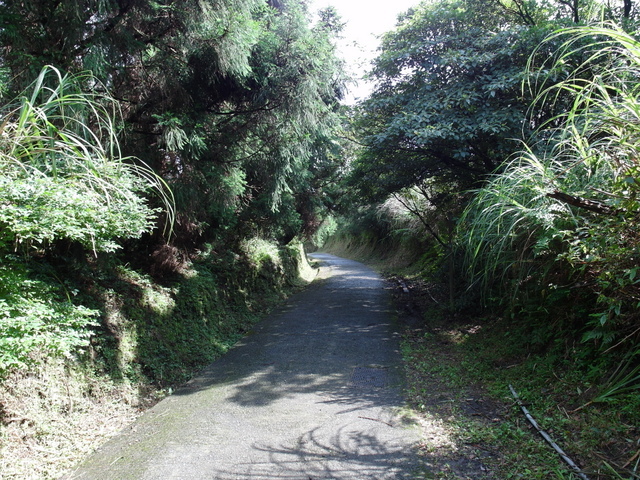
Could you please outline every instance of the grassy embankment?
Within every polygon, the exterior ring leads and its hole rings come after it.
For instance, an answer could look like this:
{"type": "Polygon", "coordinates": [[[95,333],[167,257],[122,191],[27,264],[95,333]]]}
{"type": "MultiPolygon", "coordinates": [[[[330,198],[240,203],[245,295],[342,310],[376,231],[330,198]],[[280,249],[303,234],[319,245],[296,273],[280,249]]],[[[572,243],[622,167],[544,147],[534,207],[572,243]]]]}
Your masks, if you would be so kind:
{"type": "MultiPolygon", "coordinates": [[[[56,479],[111,436],[201,368],[224,353],[270,309],[314,274],[299,245],[280,248],[266,241],[256,239],[244,242],[236,253],[203,251],[168,278],[155,278],[112,257],[58,268],[56,275],[64,275],[67,289],[75,289],[78,302],[101,312],[89,346],[74,357],[34,361],[29,369],[20,369],[6,374],[0,385],[0,479],[56,479]]],[[[51,264],[39,271],[41,281],[48,279],[45,270],[51,271],[51,264]]]]}
{"type": "Polygon", "coordinates": [[[431,256],[421,254],[420,243],[391,237],[381,240],[370,234],[333,237],[323,250],[368,263],[394,282],[400,277],[411,291],[407,295],[398,287],[394,296],[401,318],[408,319],[403,344],[408,382],[408,400],[412,409],[421,417],[427,436],[422,446],[423,453],[433,468],[436,479],[501,479],[554,480],[579,478],[530,425],[508,389],[512,385],[538,423],[585,473],[589,479],[640,479],[640,397],[637,378],[630,384],[616,372],[615,367],[597,364],[585,357],[587,350],[572,333],[559,330],[549,335],[555,323],[538,324],[481,310],[470,299],[462,300],[452,309],[449,304],[449,287],[434,279],[438,277],[429,266],[431,256]]]}

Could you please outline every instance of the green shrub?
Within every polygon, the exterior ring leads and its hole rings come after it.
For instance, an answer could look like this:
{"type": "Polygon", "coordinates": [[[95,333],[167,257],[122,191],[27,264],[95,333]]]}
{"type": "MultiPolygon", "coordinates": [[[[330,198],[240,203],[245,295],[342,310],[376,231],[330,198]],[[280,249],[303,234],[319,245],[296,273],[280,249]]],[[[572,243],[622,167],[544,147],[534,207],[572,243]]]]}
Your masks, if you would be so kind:
{"type": "Polygon", "coordinates": [[[79,347],[86,346],[98,311],[72,302],[72,291],[64,291],[64,285],[50,274],[35,278],[30,270],[33,256],[50,254],[52,244],[61,240],[82,245],[95,253],[119,249],[118,239],[137,237],[154,229],[158,210],[150,208],[144,194],[153,191],[162,197],[170,217],[173,210],[170,193],[160,179],[141,163],[121,157],[117,139],[115,101],[100,93],[87,92],[98,83],[91,75],[64,76],[54,67],[45,67],[29,91],[0,108],[0,259],[0,373],[27,366],[39,357],[70,355],[79,347]],[[23,253],[23,257],[8,255],[12,248],[23,253]]]}
{"type": "Polygon", "coordinates": [[[0,240],[33,243],[44,245],[59,239],[76,241],[95,251],[112,251],[118,248],[117,239],[136,237],[153,229],[158,211],[149,207],[143,194],[153,190],[162,197],[169,213],[173,212],[171,196],[160,178],[137,160],[123,158],[120,153],[117,138],[115,101],[102,94],[87,93],[82,88],[97,82],[90,75],[64,76],[53,67],[45,67],[29,92],[0,108],[2,120],[0,152],[0,240]]]}
{"type": "Polygon", "coordinates": [[[53,356],[70,356],[80,347],[87,347],[91,333],[90,327],[95,325],[99,311],[74,304],[71,300],[71,292],[62,293],[63,286],[50,279],[33,279],[20,259],[5,256],[0,265],[0,376],[15,368],[27,368],[42,357],[53,356]]]}

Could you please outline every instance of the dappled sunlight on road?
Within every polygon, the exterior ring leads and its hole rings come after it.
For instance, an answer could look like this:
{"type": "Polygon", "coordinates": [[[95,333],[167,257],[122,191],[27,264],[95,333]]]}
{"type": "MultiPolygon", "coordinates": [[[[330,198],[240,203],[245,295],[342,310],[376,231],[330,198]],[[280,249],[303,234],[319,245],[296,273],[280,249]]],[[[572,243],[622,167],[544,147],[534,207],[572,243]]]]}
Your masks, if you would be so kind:
{"type": "Polygon", "coordinates": [[[109,478],[144,480],[169,479],[256,479],[287,478],[299,480],[326,478],[337,480],[377,479],[381,480],[410,479],[421,466],[416,450],[419,441],[418,429],[412,420],[402,414],[402,374],[398,332],[394,330],[387,293],[380,278],[363,265],[334,257],[323,256],[330,272],[317,275],[321,280],[295,296],[288,305],[276,311],[243,339],[223,357],[141,418],[130,434],[112,442],[91,466],[101,477],[81,472],[77,478],[104,478],[105,472],[111,471],[109,478]]]}

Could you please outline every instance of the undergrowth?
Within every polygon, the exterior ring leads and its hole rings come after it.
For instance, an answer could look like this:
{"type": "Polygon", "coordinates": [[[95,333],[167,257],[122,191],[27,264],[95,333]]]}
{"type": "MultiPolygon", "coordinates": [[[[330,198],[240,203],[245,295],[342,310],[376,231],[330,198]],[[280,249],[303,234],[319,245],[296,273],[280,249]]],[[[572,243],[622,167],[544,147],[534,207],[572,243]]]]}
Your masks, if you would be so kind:
{"type": "MultiPolygon", "coordinates": [[[[508,400],[499,395],[497,399],[488,397],[478,378],[466,375],[460,367],[462,355],[450,348],[457,333],[446,332],[423,334],[412,332],[406,334],[403,343],[403,352],[409,375],[407,396],[411,406],[422,416],[442,418],[454,434],[452,439],[464,457],[472,459],[478,457],[482,458],[482,466],[463,478],[468,479],[551,479],[555,471],[566,471],[552,451],[535,437],[524,420],[508,400]]],[[[460,478],[455,476],[438,476],[439,479],[460,478]]]]}
{"type": "MultiPolygon", "coordinates": [[[[640,445],[640,398],[636,388],[614,390],[614,382],[625,378],[616,374],[615,366],[594,363],[590,366],[580,355],[580,346],[560,337],[543,347],[534,340],[537,332],[504,318],[487,318],[465,315],[437,314],[437,310],[422,307],[423,321],[421,328],[408,331],[404,344],[405,359],[414,376],[408,396],[417,410],[430,410],[429,400],[425,395],[437,380],[448,384],[455,405],[464,404],[464,395],[481,397],[494,406],[490,421],[480,422],[465,420],[460,430],[467,433],[467,442],[480,444],[482,449],[497,453],[488,461],[498,478],[557,479],[578,478],[531,426],[516,403],[508,387],[512,385],[538,423],[583,470],[590,479],[636,479],[638,472],[640,445]]],[[[416,284],[408,280],[414,294],[416,284]]]]}
{"type": "Polygon", "coordinates": [[[464,339],[456,348],[460,350],[463,359],[457,367],[456,372],[484,385],[492,396],[510,401],[505,386],[512,384],[546,430],[553,433],[584,469],[595,478],[636,478],[638,474],[638,453],[640,449],[640,398],[637,388],[616,391],[615,386],[621,379],[615,377],[616,363],[593,360],[592,364],[581,358],[581,345],[568,343],[559,338],[542,351],[530,348],[531,333],[514,327],[502,318],[483,322],[483,328],[464,339]]]}
{"type": "MultiPolygon", "coordinates": [[[[583,297],[557,296],[555,291],[541,292],[546,299],[524,297],[519,309],[506,310],[502,317],[477,307],[477,300],[461,297],[453,310],[448,304],[446,282],[436,281],[438,271],[432,265],[426,272],[419,261],[400,269],[385,259],[395,257],[390,251],[383,257],[360,243],[358,252],[369,263],[392,279],[399,308],[406,308],[411,320],[402,346],[408,373],[408,401],[415,412],[427,420],[435,418],[444,423],[459,454],[469,459],[480,457],[487,470],[466,475],[442,473],[437,478],[573,480],[578,478],[528,422],[509,390],[511,384],[538,423],[584,472],[590,480],[634,480],[640,477],[640,371],[635,354],[613,349],[605,354],[583,339],[579,319],[588,317],[589,304],[583,297]],[[482,407],[475,411],[469,409],[470,399],[482,407]],[[406,286],[409,293],[404,293],[400,285],[406,286]]],[[[350,253],[349,247],[356,244],[337,239],[343,252],[350,253]]],[[[438,455],[427,453],[430,462],[437,464],[438,455]]]]}

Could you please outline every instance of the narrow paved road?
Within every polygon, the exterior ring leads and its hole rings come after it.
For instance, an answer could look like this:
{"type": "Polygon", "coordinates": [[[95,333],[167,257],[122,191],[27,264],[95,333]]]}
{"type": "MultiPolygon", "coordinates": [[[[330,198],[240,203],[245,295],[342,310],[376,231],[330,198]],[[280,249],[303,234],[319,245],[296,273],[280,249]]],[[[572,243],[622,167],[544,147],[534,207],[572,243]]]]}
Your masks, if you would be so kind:
{"type": "Polygon", "coordinates": [[[417,430],[402,413],[400,358],[387,298],[381,279],[363,264],[324,254],[317,254],[323,265],[316,281],[304,291],[292,297],[286,306],[265,320],[224,357],[211,365],[182,389],[158,404],[120,435],[109,442],[68,477],[72,479],[130,480],[205,479],[227,480],[288,479],[305,480],[328,479],[414,479],[419,462],[412,447],[417,440],[417,430]]]}

